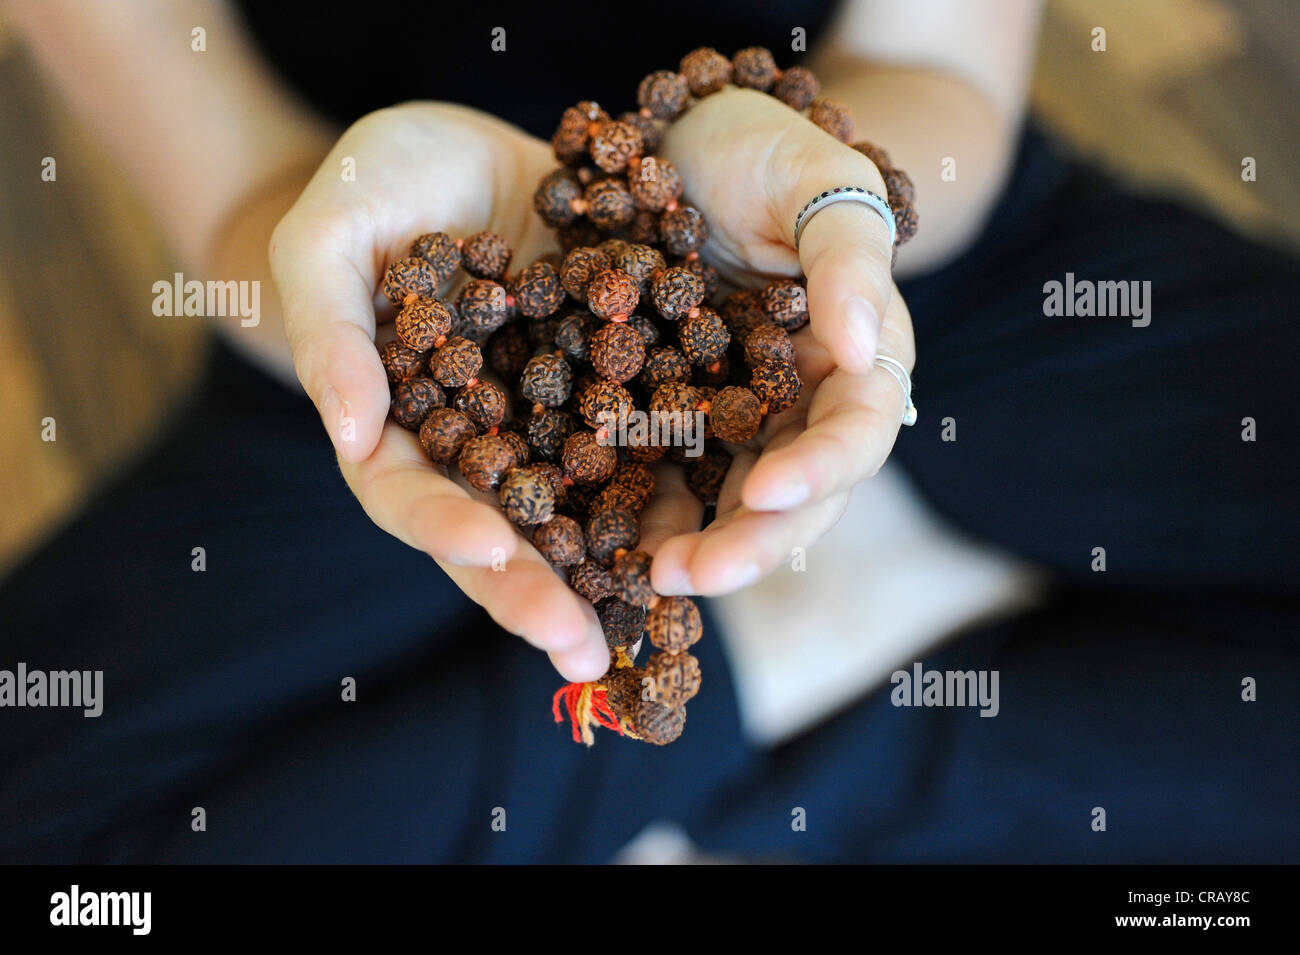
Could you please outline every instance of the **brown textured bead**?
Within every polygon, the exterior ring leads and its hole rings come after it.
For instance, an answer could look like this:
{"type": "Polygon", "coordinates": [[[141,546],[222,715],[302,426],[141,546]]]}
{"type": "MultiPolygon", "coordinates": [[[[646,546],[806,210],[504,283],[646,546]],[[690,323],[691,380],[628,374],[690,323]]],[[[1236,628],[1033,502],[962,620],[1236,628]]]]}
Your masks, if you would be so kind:
{"type": "Polygon", "coordinates": [[[646,245],[652,245],[659,242],[659,223],[660,215],[654,212],[638,209],[630,220],[618,233],[628,242],[646,245]]]}
{"type": "Polygon", "coordinates": [[[512,381],[518,379],[532,354],[533,348],[525,331],[516,324],[508,324],[492,334],[487,347],[487,362],[492,371],[503,380],[512,381]]]}
{"type": "Polygon", "coordinates": [[[653,681],[654,695],[657,701],[665,706],[680,707],[696,696],[701,686],[701,674],[698,660],[690,652],[682,651],[675,653],[658,652],[650,656],[646,666],[646,675],[653,681]]]}
{"type": "Polygon", "coordinates": [[[394,261],[387,269],[383,281],[383,292],[390,302],[396,306],[401,306],[409,295],[432,299],[436,296],[440,282],[437,270],[426,259],[414,257],[406,257],[394,261]]]}
{"type": "Polygon", "coordinates": [[[775,80],[776,72],[776,64],[770,51],[762,47],[751,47],[739,51],[732,57],[733,71],[732,80],[737,86],[750,88],[765,92],[771,88],[775,80]]]}
{"type": "Polygon", "coordinates": [[[648,500],[653,494],[655,487],[655,479],[653,473],[647,468],[640,464],[634,463],[626,463],[619,466],[611,478],[611,483],[618,485],[634,488],[648,500]]]}
{"type": "Polygon", "coordinates": [[[685,417],[693,416],[699,400],[698,392],[693,385],[671,381],[663,384],[654,391],[649,402],[648,411],[662,415],[675,414],[685,417]]]}
{"type": "Polygon", "coordinates": [[[741,289],[729,295],[721,308],[720,312],[734,340],[744,341],[750,331],[761,325],[770,324],[771,320],[764,311],[760,291],[752,289],[741,289]]]}
{"type": "Polygon", "coordinates": [[[656,595],[650,581],[651,556],[647,552],[640,550],[633,550],[616,557],[611,568],[611,578],[616,596],[626,603],[643,607],[650,603],[656,595]]]}
{"type": "Polygon", "coordinates": [[[891,209],[894,213],[896,233],[896,245],[901,246],[915,236],[918,225],[918,217],[914,206],[910,203],[901,203],[896,204],[891,201],[891,209]]]}
{"type": "MultiPolygon", "coordinates": [[[[506,425],[502,425],[498,433],[507,443],[510,447],[514,466],[521,467],[528,464],[531,455],[529,446],[525,438],[518,432],[510,429],[517,426],[517,422],[506,425]]],[[[537,465],[539,473],[549,473],[545,471],[546,465],[537,465]]],[[[558,489],[556,495],[557,501],[563,495],[558,489]]]]}
{"type": "Polygon", "coordinates": [[[548,408],[558,408],[568,401],[572,391],[573,375],[570,366],[564,359],[556,355],[548,353],[536,356],[529,360],[524,369],[520,379],[520,391],[525,399],[548,408]]]}
{"type": "Polygon", "coordinates": [[[854,124],[850,110],[843,104],[833,100],[819,99],[812,102],[809,114],[809,118],[813,123],[845,144],[849,143],[854,138],[854,124]]]}
{"type": "Polygon", "coordinates": [[[705,301],[711,300],[718,293],[721,283],[721,278],[717,270],[698,257],[680,260],[673,263],[687,269],[700,278],[704,285],[705,291],[705,301]]]}
{"type": "Polygon", "coordinates": [[[569,315],[562,321],[555,334],[555,344],[570,361],[580,362],[589,360],[590,337],[603,323],[589,312],[583,311],[569,315]]]}
{"type": "Polygon", "coordinates": [[[565,291],[574,298],[580,301],[586,301],[588,286],[594,277],[612,264],[608,255],[599,249],[591,247],[578,247],[567,253],[560,269],[560,280],[565,291]]]}
{"type": "Polygon", "coordinates": [[[627,437],[627,442],[623,450],[628,460],[633,462],[649,464],[661,459],[665,453],[665,447],[657,443],[655,437],[649,433],[650,429],[646,429],[646,433],[630,432],[627,437]]]}
{"type": "Polygon", "coordinates": [[[687,80],[680,74],[672,71],[660,70],[648,74],[639,85],[637,93],[637,102],[641,109],[646,110],[655,118],[669,120],[675,118],[685,106],[689,95],[687,80]]]}
{"type": "Polygon", "coordinates": [[[613,231],[629,223],[635,214],[636,206],[630,191],[625,183],[618,179],[603,179],[592,183],[586,190],[584,196],[587,217],[599,229],[606,231],[613,231]]]}
{"type": "Polygon", "coordinates": [[[477,377],[482,367],[482,352],[478,345],[463,337],[458,336],[448,340],[431,354],[429,364],[430,372],[435,381],[444,387],[463,387],[472,379],[477,377]]]}
{"type": "Polygon", "coordinates": [[[815,75],[808,69],[796,66],[784,70],[770,92],[787,105],[798,111],[808,108],[820,92],[820,84],[815,75]]]}
{"type": "Polygon", "coordinates": [[[775,324],[764,324],[753,328],[744,338],[744,353],[746,362],[752,366],[766,361],[793,362],[795,358],[795,348],[788,332],[775,324]]]}
{"type": "Polygon", "coordinates": [[[680,349],[672,346],[664,346],[649,350],[638,381],[648,392],[652,393],[663,384],[670,382],[689,383],[691,372],[690,363],[680,349]]]}
{"type": "Polygon", "coordinates": [[[637,707],[642,699],[644,670],[638,667],[611,668],[600,682],[605,686],[607,703],[617,718],[630,724],[635,717],[637,707]]]}
{"type": "Polygon", "coordinates": [[[752,371],[750,387],[769,414],[780,413],[795,404],[798,399],[801,387],[801,382],[794,364],[786,362],[767,361],[755,366],[752,371]]]}
{"type": "Polygon", "coordinates": [[[653,320],[644,315],[632,315],[626,323],[640,332],[647,348],[658,343],[660,338],[659,331],[653,320]]]}
{"type": "Polygon", "coordinates": [[[589,149],[593,160],[599,168],[608,173],[620,173],[627,169],[630,161],[642,156],[643,144],[639,128],[630,124],[619,121],[612,121],[602,124],[592,138],[589,149]]]}
{"type": "Polygon", "coordinates": [[[590,139],[593,126],[609,121],[609,115],[594,102],[584,101],[565,110],[552,140],[552,144],[557,158],[563,163],[570,164],[580,161],[585,155],[590,139]]]}
{"type": "Polygon", "coordinates": [[[687,596],[662,597],[647,613],[646,633],[652,645],[658,649],[672,653],[686,650],[700,639],[703,633],[702,619],[697,604],[687,596]]]}
{"type": "Polygon", "coordinates": [[[570,568],[568,575],[569,585],[582,596],[594,604],[613,594],[612,580],[608,570],[593,560],[584,559],[570,568]]]}
{"type": "Polygon", "coordinates": [[[619,383],[607,380],[597,380],[583,390],[578,403],[578,409],[585,422],[592,428],[608,427],[615,428],[620,420],[625,419],[630,413],[634,406],[632,395],[619,383]]]}
{"type": "Polygon", "coordinates": [[[409,348],[396,339],[386,343],[379,348],[380,357],[389,381],[394,384],[422,373],[426,367],[427,353],[409,348]]]}
{"type": "Polygon", "coordinates": [[[704,285],[701,279],[689,270],[679,267],[668,267],[651,278],[650,293],[654,306],[665,319],[676,321],[688,315],[692,309],[698,308],[704,298],[704,285]]]}
{"type": "Polygon", "coordinates": [[[499,281],[506,272],[513,254],[510,244],[498,234],[488,231],[482,231],[465,238],[462,248],[462,264],[466,271],[474,277],[499,281]]]}
{"type": "Polygon", "coordinates": [[[542,179],[533,195],[533,208],[549,227],[556,228],[568,225],[576,220],[579,214],[574,204],[582,196],[583,188],[574,172],[567,168],[559,168],[542,179]]]}
{"type": "Polygon", "coordinates": [[[461,266],[461,251],[459,246],[451,236],[442,232],[434,232],[419,236],[413,241],[410,251],[411,257],[425,259],[433,268],[440,284],[448,281],[461,266]]]}
{"type": "Polygon", "coordinates": [[[467,416],[481,433],[500,424],[504,419],[507,409],[507,398],[497,385],[489,381],[480,380],[461,389],[454,397],[452,403],[453,407],[467,416]]]}
{"type": "Polygon", "coordinates": [[[544,474],[527,467],[514,467],[506,473],[499,486],[498,498],[504,513],[511,522],[521,526],[543,524],[553,518],[555,498],[551,482],[544,474]]]}
{"type": "Polygon", "coordinates": [[[506,289],[493,280],[472,279],[463,286],[457,298],[456,305],[462,319],[473,328],[485,331],[492,331],[502,326],[509,317],[506,289]]]}
{"type": "Polygon", "coordinates": [[[445,405],[446,399],[442,389],[432,379],[425,377],[413,377],[395,385],[392,391],[391,410],[394,419],[405,428],[413,431],[418,430],[425,417],[432,411],[445,405]]]}
{"type": "Polygon", "coordinates": [[[730,343],[731,336],[720,315],[711,308],[701,307],[693,315],[689,315],[679,323],[679,339],[682,350],[690,362],[699,365],[707,365],[722,357],[730,343]]]}
{"type": "Polygon", "coordinates": [[[628,186],[637,209],[654,212],[662,212],[679,201],[683,193],[683,182],[674,164],[665,158],[651,156],[644,159],[628,176],[628,186]]]}
{"type": "Polygon", "coordinates": [[[790,333],[798,329],[808,322],[807,292],[803,285],[793,280],[779,279],[769,284],[761,293],[761,299],[764,312],[772,322],[790,333]]]}
{"type": "Polygon", "coordinates": [[[657,745],[667,745],[680,737],[684,729],[686,718],[686,707],[670,708],[652,700],[642,700],[638,703],[635,718],[629,723],[636,735],[645,741],[657,745]]]}
{"type": "Polygon", "coordinates": [[[399,341],[417,351],[427,351],[435,347],[450,333],[452,325],[452,315],[442,302],[436,299],[413,299],[403,306],[395,320],[395,329],[399,341]]]}
{"type": "Polygon", "coordinates": [[[652,274],[666,266],[666,262],[662,253],[648,245],[637,243],[629,243],[611,262],[612,267],[626,272],[637,282],[640,292],[645,293],[652,274]]]}
{"type": "Polygon", "coordinates": [[[555,313],[563,302],[565,294],[556,271],[548,262],[536,262],[520,271],[513,284],[513,296],[522,315],[534,319],[546,317],[555,313]]]}
{"type": "Polygon", "coordinates": [[[501,435],[481,435],[466,442],[457,459],[458,468],[468,483],[480,491],[496,490],[508,471],[515,466],[513,448],[501,435]]]}
{"type": "Polygon", "coordinates": [[[601,489],[592,500],[588,508],[589,516],[612,510],[621,510],[633,513],[639,513],[649,503],[645,496],[636,488],[615,484],[611,482],[601,489]]]}
{"type": "Polygon", "coordinates": [[[915,190],[913,182],[905,171],[895,168],[891,168],[882,172],[887,192],[887,197],[892,207],[896,202],[915,203],[915,190]]]}
{"type": "Polygon", "coordinates": [[[712,398],[709,419],[714,436],[722,440],[734,443],[743,443],[753,438],[761,427],[763,416],[760,402],[751,389],[738,386],[729,386],[722,389],[712,398]]]}
{"type": "Polygon", "coordinates": [[[476,436],[476,430],[473,422],[465,415],[452,409],[436,409],[428,414],[420,426],[419,437],[422,445],[428,457],[435,462],[448,464],[459,456],[466,443],[476,436]]]}
{"type": "Polygon", "coordinates": [[[731,456],[720,448],[707,449],[687,465],[686,484],[700,501],[707,505],[717,504],[719,493],[731,463],[731,456]]]}
{"type": "Polygon", "coordinates": [[[682,58],[679,68],[692,94],[697,97],[703,97],[718,91],[731,81],[732,73],[732,62],[716,50],[708,47],[701,47],[692,51],[682,58]]]}
{"type": "Polygon", "coordinates": [[[615,596],[609,596],[595,603],[595,609],[603,630],[607,646],[611,649],[633,646],[643,633],[646,614],[644,608],[627,603],[615,596]]]}
{"type": "Polygon", "coordinates": [[[636,376],[641,370],[645,355],[644,340],[639,332],[625,323],[609,322],[595,332],[590,339],[590,359],[596,372],[604,378],[621,384],[636,376]]]}
{"type": "Polygon", "coordinates": [[[600,318],[607,319],[630,316],[635,310],[639,300],[639,291],[636,281],[627,273],[621,270],[610,268],[598,273],[588,286],[587,303],[591,311],[600,318]]]}
{"type": "Polygon", "coordinates": [[[536,457],[553,462],[561,456],[564,442],[574,431],[576,424],[572,416],[566,412],[553,409],[546,409],[541,412],[530,416],[527,420],[525,432],[528,444],[536,457]]]}
{"type": "Polygon", "coordinates": [[[619,121],[635,128],[640,135],[642,147],[641,156],[650,155],[658,149],[662,139],[662,132],[652,117],[643,116],[640,112],[630,111],[622,114],[618,117],[619,121]]]}
{"type": "Polygon", "coordinates": [[[660,234],[667,251],[674,255],[685,256],[698,251],[703,247],[709,237],[709,229],[703,213],[695,207],[684,205],[664,213],[660,220],[660,234]]]}
{"type": "Polygon", "coordinates": [[[570,567],[581,563],[585,557],[585,542],[580,525],[573,519],[564,515],[556,515],[548,521],[537,526],[532,535],[532,543],[545,560],[556,566],[570,567]]]}
{"type": "Polygon", "coordinates": [[[882,148],[867,141],[862,141],[852,144],[852,148],[867,157],[878,169],[882,174],[892,167],[892,162],[887,152],[882,148]]]}
{"type": "Polygon", "coordinates": [[[595,514],[589,519],[586,529],[586,536],[589,555],[604,566],[609,566],[616,556],[615,550],[633,550],[639,542],[639,529],[636,515],[629,511],[615,509],[595,514]]]}
{"type": "Polygon", "coordinates": [[[618,237],[607,237],[594,244],[603,252],[612,259],[621,253],[628,243],[626,240],[618,237]]]}
{"type": "Polygon", "coordinates": [[[613,472],[617,464],[617,452],[613,446],[601,444],[594,433],[587,431],[579,431],[570,436],[565,442],[561,456],[561,460],[566,476],[576,484],[593,484],[605,481],[613,472]]]}

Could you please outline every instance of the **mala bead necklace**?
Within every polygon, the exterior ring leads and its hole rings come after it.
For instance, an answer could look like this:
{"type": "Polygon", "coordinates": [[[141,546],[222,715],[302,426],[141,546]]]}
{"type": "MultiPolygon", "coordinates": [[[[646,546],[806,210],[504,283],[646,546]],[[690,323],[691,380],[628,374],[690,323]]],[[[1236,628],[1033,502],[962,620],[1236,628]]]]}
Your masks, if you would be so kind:
{"type": "MultiPolygon", "coordinates": [[[[511,273],[514,251],[504,238],[486,230],[459,240],[439,231],[422,235],[385,272],[381,290],[398,309],[395,339],[378,348],[392,394],[392,418],[415,433],[431,462],[458,469],[471,487],[495,492],[503,512],[598,614],[610,654],[610,667],[600,680],[563,686],[551,701],[556,722],[570,721],[574,740],[592,745],[596,726],[661,746],[678,738],[702,681],[699,662],[689,651],[703,634],[700,610],[690,598],[657,595],[650,582],[651,556],[640,548],[640,516],[656,492],[650,462],[679,462],[689,489],[708,507],[714,506],[733,459],[727,445],[743,445],[757,437],[767,417],[793,407],[802,391],[791,334],[809,322],[804,282],[786,278],[719,297],[720,275],[699,256],[709,237],[708,219],[685,198],[683,180],[671,161],[656,155],[666,125],[698,102],[731,84],[770,94],[845,144],[854,141],[853,119],[844,106],[821,97],[818,79],[802,66],[779,70],[770,52],[753,46],[728,57],[708,47],[689,52],[675,70],[654,70],[635,89],[637,109],[615,116],[588,100],[564,110],[551,142],[560,166],[542,178],[533,196],[533,210],[556,234],[560,250],[511,273]],[[636,413],[674,423],[667,436],[631,430],[616,444],[613,429],[636,413]],[[485,364],[516,398],[517,417],[510,414],[510,396],[495,382],[481,378],[485,364]],[[466,276],[454,297],[440,294],[460,272],[466,276]],[[703,447],[685,448],[698,420],[703,447]],[[644,666],[635,661],[646,638],[652,648],[644,666]]],[[[896,225],[896,247],[916,234],[915,187],[881,147],[860,140],[852,145],[880,170],[896,225]]]]}

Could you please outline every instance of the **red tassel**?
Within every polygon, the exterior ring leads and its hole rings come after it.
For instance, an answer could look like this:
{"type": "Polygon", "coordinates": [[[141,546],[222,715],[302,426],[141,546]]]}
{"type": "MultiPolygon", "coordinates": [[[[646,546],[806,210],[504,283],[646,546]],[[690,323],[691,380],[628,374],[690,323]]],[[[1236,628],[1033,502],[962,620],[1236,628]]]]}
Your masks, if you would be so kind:
{"type": "Polygon", "coordinates": [[[594,744],[594,735],[591,728],[593,723],[624,735],[624,728],[608,704],[605,687],[598,683],[570,683],[560,688],[553,696],[552,711],[555,723],[563,723],[566,709],[574,741],[584,743],[589,746],[594,744]]]}

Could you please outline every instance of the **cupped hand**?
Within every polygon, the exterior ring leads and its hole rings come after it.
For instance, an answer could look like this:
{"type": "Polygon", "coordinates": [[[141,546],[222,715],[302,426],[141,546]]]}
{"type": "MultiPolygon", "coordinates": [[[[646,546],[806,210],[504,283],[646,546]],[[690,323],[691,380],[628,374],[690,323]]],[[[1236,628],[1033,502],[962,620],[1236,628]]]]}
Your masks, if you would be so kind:
{"type": "Polygon", "coordinates": [[[916,357],[909,313],[892,281],[888,227],[878,213],[861,203],[839,203],[823,208],[807,224],[795,250],[794,229],[798,213],[812,197],[837,186],[860,186],[885,196],[881,173],[864,155],[842,143],[772,97],[753,91],[730,88],[701,100],[670,127],[661,150],[683,177],[687,199],[704,211],[712,231],[703,256],[734,284],[754,286],[778,276],[806,275],[811,324],[793,336],[804,390],[796,406],[769,419],[757,438],[744,447],[731,447],[734,459],[718,500],[716,521],[698,532],[699,511],[681,480],[661,470],[661,494],[646,516],[645,544],[656,553],[651,578],[660,593],[718,595],[744,587],[792,558],[795,548],[810,545],[839,519],[855,484],[875,474],[889,455],[901,424],[905,401],[897,379],[872,363],[878,354],[898,360],[910,371],[916,357]]]}
{"type": "Polygon", "coordinates": [[[408,104],[372,113],[352,126],[341,138],[272,236],[269,259],[284,308],[285,326],[299,380],[318,408],[338,454],[343,475],[371,519],[391,535],[429,554],[470,598],[485,608],[502,627],[546,651],[561,674],[571,680],[597,679],[608,667],[608,653],[593,607],[572,591],[489,500],[429,462],[415,436],[389,419],[389,386],[375,346],[377,327],[393,316],[376,294],[388,262],[405,255],[415,236],[437,230],[461,237],[487,228],[507,238],[515,251],[514,264],[528,264],[555,244],[532,209],[531,196],[538,180],[556,166],[548,146],[507,124],[471,110],[438,104],[408,104]]]}

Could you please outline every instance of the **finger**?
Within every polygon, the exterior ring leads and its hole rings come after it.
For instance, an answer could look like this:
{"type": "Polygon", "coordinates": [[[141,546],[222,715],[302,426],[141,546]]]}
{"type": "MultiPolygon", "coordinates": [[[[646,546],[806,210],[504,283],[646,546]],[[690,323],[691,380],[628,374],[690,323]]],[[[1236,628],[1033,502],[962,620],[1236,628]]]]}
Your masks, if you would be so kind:
{"type": "Polygon", "coordinates": [[[663,542],[675,536],[698,530],[704,507],[686,483],[684,468],[661,461],[652,468],[655,479],[655,493],[640,516],[640,549],[654,555],[663,542]]]}
{"type": "Polygon", "coordinates": [[[316,406],[339,456],[346,461],[359,461],[369,456],[379,440],[390,403],[386,376],[373,341],[375,322],[373,296],[377,281],[370,258],[356,245],[368,231],[343,221],[348,212],[334,212],[330,221],[295,207],[274,231],[269,248],[271,266],[282,303],[286,333],[300,382],[316,406]]]}
{"type": "MultiPolygon", "coordinates": [[[[892,251],[887,223],[875,209],[853,200],[824,205],[807,220],[796,247],[807,282],[809,313],[813,335],[828,349],[838,365],[849,371],[865,375],[875,358],[881,323],[893,293],[891,274],[892,251]]],[[[769,171],[769,181],[776,184],[770,201],[785,240],[795,248],[794,226],[800,212],[811,199],[844,186],[863,187],[883,197],[887,193],[878,169],[864,156],[810,124],[789,134],[793,141],[772,153],[770,161],[778,167],[769,171]]]]}

